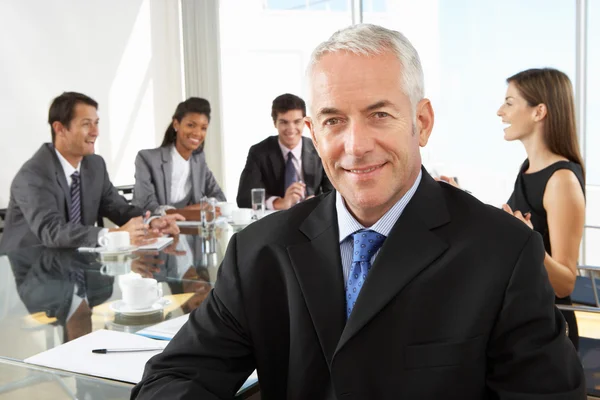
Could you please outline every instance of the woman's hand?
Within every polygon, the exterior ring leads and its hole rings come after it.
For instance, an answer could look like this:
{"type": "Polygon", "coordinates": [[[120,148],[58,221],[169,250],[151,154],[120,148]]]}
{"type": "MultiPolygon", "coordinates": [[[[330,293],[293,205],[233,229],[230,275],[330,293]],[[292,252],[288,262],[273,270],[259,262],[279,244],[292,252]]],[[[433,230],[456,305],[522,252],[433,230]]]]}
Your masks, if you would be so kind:
{"type": "Polygon", "coordinates": [[[531,229],[533,229],[533,226],[531,222],[531,213],[527,213],[524,215],[519,211],[517,210],[513,212],[512,208],[507,204],[502,204],[502,209],[506,212],[512,215],[523,222],[524,223],[531,229]]]}

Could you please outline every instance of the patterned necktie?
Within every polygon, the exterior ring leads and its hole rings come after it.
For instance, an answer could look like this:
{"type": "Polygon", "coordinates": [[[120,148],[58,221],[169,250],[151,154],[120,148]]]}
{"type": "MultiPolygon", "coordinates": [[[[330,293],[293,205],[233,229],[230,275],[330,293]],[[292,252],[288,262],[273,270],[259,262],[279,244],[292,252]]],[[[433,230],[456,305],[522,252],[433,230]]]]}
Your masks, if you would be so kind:
{"type": "Polygon", "coordinates": [[[288,151],[287,159],[285,167],[285,175],[284,194],[292,183],[298,182],[297,181],[297,174],[296,169],[294,165],[293,160],[294,157],[291,151],[289,153],[288,151]]]}
{"type": "Polygon", "coordinates": [[[368,273],[371,268],[371,259],[383,243],[386,237],[372,230],[361,230],[353,233],[353,247],[354,247],[352,264],[346,287],[347,318],[349,318],[368,273]]]}
{"type": "Polygon", "coordinates": [[[82,269],[78,268],[74,268],[69,271],[69,277],[70,281],[75,283],[77,287],[76,295],[84,299],[86,295],[86,290],[85,273],[82,269]]]}
{"type": "Polygon", "coordinates": [[[81,184],[80,175],[78,171],[76,171],[71,175],[72,181],[70,189],[71,197],[71,206],[69,212],[69,222],[76,224],[81,224],[81,184]]]}

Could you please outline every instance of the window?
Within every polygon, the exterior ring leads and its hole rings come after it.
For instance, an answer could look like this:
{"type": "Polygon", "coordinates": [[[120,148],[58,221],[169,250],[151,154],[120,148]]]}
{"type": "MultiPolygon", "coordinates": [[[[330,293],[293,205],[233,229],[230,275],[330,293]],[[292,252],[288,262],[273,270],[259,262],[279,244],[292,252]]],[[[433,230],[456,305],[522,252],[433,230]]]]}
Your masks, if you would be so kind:
{"type": "MultiPolygon", "coordinates": [[[[600,160],[597,156],[598,149],[600,149],[600,117],[597,112],[600,108],[600,77],[597,72],[600,68],[600,0],[588,1],[587,30],[587,75],[586,90],[587,96],[586,100],[585,143],[586,179],[586,225],[600,226],[600,160]]],[[[585,234],[585,264],[590,265],[600,265],[600,250],[594,244],[600,241],[600,229],[592,228],[587,228],[585,234]]]]}
{"type": "Polygon", "coordinates": [[[289,11],[306,10],[316,10],[339,11],[349,11],[349,0],[264,0],[264,9],[289,11]]]}
{"type": "Polygon", "coordinates": [[[244,167],[248,151],[251,146],[277,133],[271,118],[271,105],[274,98],[283,93],[292,93],[306,99],[304,73],[312,51],[319,43],[327,39],[335,31],[352,23],[347,0],[326,2],[331,12],[306,12],[318,2],[298,0],[221,0],[220,5],[220,34],[222,69],[222,92],[223,138],[226,164],[224,189],[229,200],[235,201],[240,175],[244,167]],[[273,12],[272,9],[287,9],[287,13],[273,12]],[[304,5],[299,9],[289,9],[294,5],[304,5]],[[336,5],[343,9],[337,12],[336,5]]]}
{"type": "Polygon", "coordinates": [[[453,1],[435,0],[385,2],[385,13],[370,5],[379,2],[363,0],[364,22],[374,23],[403,32],[418,50],[424,67],[426,94],[432,101],[436,117],[435,127],[428,145],[423,151],[423,162],[431,171],[459,177],[462,185],[483,201],[498,206],[508,200],[519,168],[526,156],[522,144],[504,142],[501,120],[495,113],[503,101],[506,88],[506,78],[524,69],[549,66],[562,70],[574,81],[575,63],[575,2],[560,0],[508,0],[500,2],[473,0],[457,0],[453,1]]]}

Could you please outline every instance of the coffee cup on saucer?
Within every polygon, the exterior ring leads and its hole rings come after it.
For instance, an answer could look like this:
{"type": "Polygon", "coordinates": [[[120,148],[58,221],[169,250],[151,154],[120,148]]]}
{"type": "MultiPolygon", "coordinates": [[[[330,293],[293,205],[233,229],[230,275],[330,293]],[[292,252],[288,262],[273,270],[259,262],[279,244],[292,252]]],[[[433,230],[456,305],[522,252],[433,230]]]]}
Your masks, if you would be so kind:
{"type": "Polygon", "coordinates": [[[128,249],[131,245],[129,232],[118,231],[116,232],[108,232],[103,236],[99,240],[99,244],[103,247],[108,251],[119,251],[128,249]]]}
{"type": "Polygon", "coordinates": [[[252,215],[253,217],[252,209],[244,208],[239,208],[241,209],[237,209],[233,210],[232,215],[233,219],[233,223],[237,225],[247,225],[251,223],[252,221],[252,215]]]}
{"type": "Polygon", "coordinates": [[[129,273],[131,270],[131,259],[129,258],[124,260],[110,261],[103,261],[103,264],[100,270],[101,275],[114,276],[123,275],[129,273]]]}
{"type": "Polygon", "coordinates": [[[133,310],[147,309],[157,302],[162,298],[163,294],[162,288],[155,278],[141,278],[139,279],[129,279],[121,282],[121,288],[124,302],[126,306],[133,310]]]}

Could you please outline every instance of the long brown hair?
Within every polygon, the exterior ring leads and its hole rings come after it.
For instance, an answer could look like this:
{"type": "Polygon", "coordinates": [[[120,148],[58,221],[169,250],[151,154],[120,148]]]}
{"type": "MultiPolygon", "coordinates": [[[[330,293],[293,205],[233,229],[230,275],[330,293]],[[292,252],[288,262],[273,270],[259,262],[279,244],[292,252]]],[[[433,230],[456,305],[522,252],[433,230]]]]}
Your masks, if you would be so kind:
{"type": "Polygon", "coordinates": [[[508,78],[506,83],[513,83],[519,92],[527,102],[529,106],[534,107],[542,103],[546,106],[547,112],[545,123],[545,130],[543,138],[546,145],[552,153],[560,155],[581,166],[585,181],[585,170],[583,160],[581,156],[576,127],[575,112],[572,83],[566,74],[553,68],[544,68],[542,69],[529,69],[518,73],[508,78]]]}

